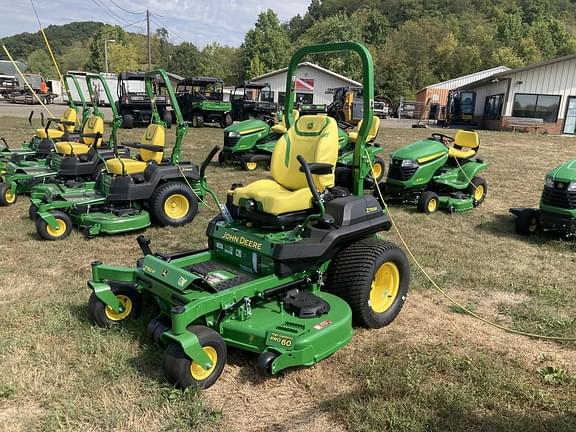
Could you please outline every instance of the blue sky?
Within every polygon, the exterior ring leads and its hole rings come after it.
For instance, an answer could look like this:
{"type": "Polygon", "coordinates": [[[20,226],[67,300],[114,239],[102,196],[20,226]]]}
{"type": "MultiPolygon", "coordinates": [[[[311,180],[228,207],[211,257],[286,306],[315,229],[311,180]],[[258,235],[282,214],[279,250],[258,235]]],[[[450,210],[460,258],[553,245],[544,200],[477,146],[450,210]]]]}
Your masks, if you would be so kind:
{"type": "MultiPolygon", "coordinates": [[[[282,21],[287,21],[292,17],[306,12],[310,0],[152,0],[34,0],[44,28],[51,24],[63,24],[75,21],[99,21],[111,24],[123,25],[138,22],[125,28],[129,31],[146,33],[144,10],[148,9],[152,12],[151,26],[152,30],[161,27],[167,28],[172,42],[177,43],[189,41],[201,48],[207,44],[215,41],[223,45],[239,46],[242,42],[245,34],[254,24],[260,12],[270,8],[276,11],[282,21]]],[[[26,0],[12,1],[8,0],[0,0],[0,38],[23,32],[35,32],[39,30],[30,2],[26,0]]]]}

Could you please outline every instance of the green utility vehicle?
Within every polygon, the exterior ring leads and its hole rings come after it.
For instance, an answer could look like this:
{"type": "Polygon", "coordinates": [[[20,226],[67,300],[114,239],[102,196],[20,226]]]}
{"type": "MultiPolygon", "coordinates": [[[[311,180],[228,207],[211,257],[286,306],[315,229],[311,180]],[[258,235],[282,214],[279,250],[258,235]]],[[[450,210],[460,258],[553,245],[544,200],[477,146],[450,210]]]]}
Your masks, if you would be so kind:
{"type": "Polygon", "coordinates": [[[217,123],[224,129],[232,124],[232,104],[228,101],[224,101],[224,95],[223,90],[224,82],[218,78],[208,77],[195,77],[179,82],[176,88],[177,99],[184,119],[195,127],[201,127],[206,123],[217,123]]]}
{"type": "Polygon", "coordinates": [[[251,118],[273,117],[277,110],[277,105],[274,101],[274,93],[271,89],[268,83],[259,83],[247,81],[236,86],[231,96],[232,110],[232,116],[234,121],[240,121],[247,120],[251,118]]]}
{"type": "Polygon", "coordinates": [[[98,74],[87,73],[85,76],[92,102],[92,113],[84,123],[78,142],[74,141],[59,141],[54,144],[54,149],[45,160],[39,161],[20,160],[16,162],[9,162],[6,166],[6,172],[0,177],[0,206],[7,206],[15,203],[18,195],[31,193],[34,188],[41,185],[56,184],[74,184],[96,178],[103,167],[106,160],[113,158],[118,151],[125,155],[130,154],[126,148],[113,149],[116,138],[116,132],[121,121],[115,110],[109,142],[103,142],[104,127],[103,115],[94,102],[96,99],[93,87],[94,80],[100,81],[105,87],[110,98],[109,89],[105,85],[106,81],[98,74]]]}
{"type": "Polygon", "coordinates": [[[190,162],[181,162],[181,147],[187,128],[179,109],[175,94],[165,71],[161,69],[145,73],[146,91],[151,102],[152,122],[144,132],[140,143],[123,143],[123,146],[139,149],[138,158],[121,157],[114,145],[115,157],[105,162],[104,169],[96,181],[82,184],[75,191],[63,186],[51,189],[41,198],[30,199],[36,210],[36,228],[40,238],[48,240],[61,240],[67,237],[75,224],[89,237],[103,233],[113,234],[146,228],[151,224],[150,213],[156,223],[162,226],[178,226],[191,222],[198,210],[198,202],[203,198],[205,191],[198,167],[190,162]],[[165,158],[165,124],[160,118],[155,102],[153,84],[159,79],[163,82],[175,112],[177,121],[176,140],[170,158],[165,158]]]}
{"type": "Polygon", "coordinates": [[[531,235],[538,231],[555,232],[565,237],[576,237],[576,160],[572,160],[563,164],[546,174],[544,188],[541,197],[539,208],[511,208],[510,212],[517,216],[516,223],[516,233],[523,235],[531,235]]]}
{"type": "Polygon", "coordinates": [[[474,131],[458,130],[454,138],[436,132],[429,138],[415,142],[396,151],[391,156],[387,180],[379,186],[386,200],[417,204],[419,212],[432,213],[441,208],[445,208],[450,212],[460,212],[479,206],[484,201],[488,188],[487,182],[476,174],[487,168],[487,164],[476,157],[480,144],[479,135],[474,131]]]}
{"type": "MultiPolygon", "coordinates": [[[[287,368],[312,365],[326,358],[350,342],[353,332],[352,323],[374,329],[390,324],[400,311],[407,296],[409,281],[409,268],[406,256],[396,245],[376,238],[376,233],[390,229],[390,219],[374,197],[363,194],[363,181],[370,169],[363,156],[366,139],[371,125],[374,82],[370,52],[359,43],[345,42],[300,48],[292,57],[287,72],[286,93],[287,133],[277,142],[271,161],[272,178],[255,181],[246,186],[233,185],[220,214],[207,225],[208,249],[171,254],[153,253],[147,240],[140,235],[138,241],[144,255],[134,268],[111,266],[98,261],[92,263],[92,277],[88,284],[92,292],[87,306],[92,319],[102,327],[117,325],[138,316],[145,297],[153,298],[160,314],[148,324],[147,331],[155,341],[166,346],[163,362],[165,377],[176,386],[208,388],[220,377],[226,363],[227,346],[258,353],[257,364],[266,373],[275,374],[287,368]],[[298,64],[304,56],[317,53],[335,53],[350,50],[359,53],[363,63],[364,105],[364,122],[358,133],[354,154],[354,179],[352,192],[335,186],[334,170],[338,155],[338,129],[335,120],[326,116],[302,116],[295,122],[293,118],[293,80],[298,64]]],[[[208,188],[215,201],[218,197],[208,188]]]]}

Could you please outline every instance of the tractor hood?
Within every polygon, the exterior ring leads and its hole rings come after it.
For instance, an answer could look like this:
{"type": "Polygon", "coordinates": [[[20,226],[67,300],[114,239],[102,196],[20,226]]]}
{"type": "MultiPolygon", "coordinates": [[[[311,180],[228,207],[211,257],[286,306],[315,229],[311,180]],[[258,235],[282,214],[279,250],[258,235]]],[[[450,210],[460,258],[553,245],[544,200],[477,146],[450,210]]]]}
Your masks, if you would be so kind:
{"type": "Polygon", "coordinates": [[[553,180],[558,181],[572,182],[576,181],[576,160],[572,160],[565,163],[559,166],[546,174],[547,177],[551,177],[553,180]]]}
{"type": "Polygon", "coordinates": [[[399,160],[412,160],[417,161],[420,163],[425,162],[428,160],[435,159],[448,152],[447,147],[438,141],[430,139],[424,139],[413,143],[399,149],[392,153],[392,159],[399,160]]]}
{"type": "Polygon", "coordinates": [[[269,125],[265,122],[261,120],[257,119],[251,119],[236,123],[224,129],[225,134],[232,132],[238,133],[240,135],[245,135],[258,132],[269,129],[269,125]]]}

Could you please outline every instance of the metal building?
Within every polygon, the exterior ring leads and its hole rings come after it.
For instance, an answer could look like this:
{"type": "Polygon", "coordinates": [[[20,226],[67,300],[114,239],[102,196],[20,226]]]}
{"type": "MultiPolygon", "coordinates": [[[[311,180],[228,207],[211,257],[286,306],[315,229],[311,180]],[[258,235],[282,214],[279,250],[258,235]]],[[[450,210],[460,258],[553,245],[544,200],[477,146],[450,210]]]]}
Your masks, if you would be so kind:
{"type": "Polygon", "coordinates": [[[533,124],[539,130],[554,134],[576,134],[576,55],[570,55],[499,73],[477,82],[463,86],[458,90],[473,90],[476,94],[474,117],[483,128],[496,130],[511,128],[515,124],[533,124]]]}
{"type": "MultiPolygon", "coordinates": [[[[362,87],[361,83],[309,62],[304,62],[299,64],[296,75],[296,95],[297,101],[308,104],[328,104],[332,102],[333,89],[340,87],[362,87]]],[[[283,68],[251,79],[252,82],[268,83],[274,93],[274,101],[283,106],[285,99],[285,92],[287,72],[287,68],[283,68]]]]}

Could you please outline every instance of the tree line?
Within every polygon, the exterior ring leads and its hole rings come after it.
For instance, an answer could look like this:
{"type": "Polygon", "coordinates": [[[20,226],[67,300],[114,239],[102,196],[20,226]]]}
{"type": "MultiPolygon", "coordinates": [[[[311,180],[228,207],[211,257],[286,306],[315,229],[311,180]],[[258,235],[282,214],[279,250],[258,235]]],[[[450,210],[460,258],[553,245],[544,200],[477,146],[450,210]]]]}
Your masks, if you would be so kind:
{"type": "MultiPolygon", "coordinates": [[[[186,77],[199,75],[216,76],[231,84],[287,66],[292,51],[309,44],[342,41],[358,41],[367,45],[374,58],[377,91],[396,100],[401,96],[411,98],[417,90],[430,84],[501,65],[516,67],[576,52],[576,0],[401,0],[312,0],[306,12],[282,24],[274,10],[261,12],[254,27],[246,33],[243,44],[239,48],[212,43],[200,50],[189,41],[176,45],[169,41],[169,32],[164,28],[158,29],[152,39],[152,56],[154,65],[186,77]]],[[[143,35],[127,32],[117,26],[89,22],[47,27],[46,31],[63,70],[104,71],[104,41],[114,39],[114,43],[108,43],[108,62],[110,71],[133,70],[147,70],[147,41],[143,35]]],[[[44,73],[47,77],[55,77],[55,72],[39,34],[24,33],[3,40],[15,57],[26,61],[31,71],[44,73]]],[[[309,60],[356,80],[361,79],[361,66],[354,54],[339,56],[317,56],[309,60]]]]}

